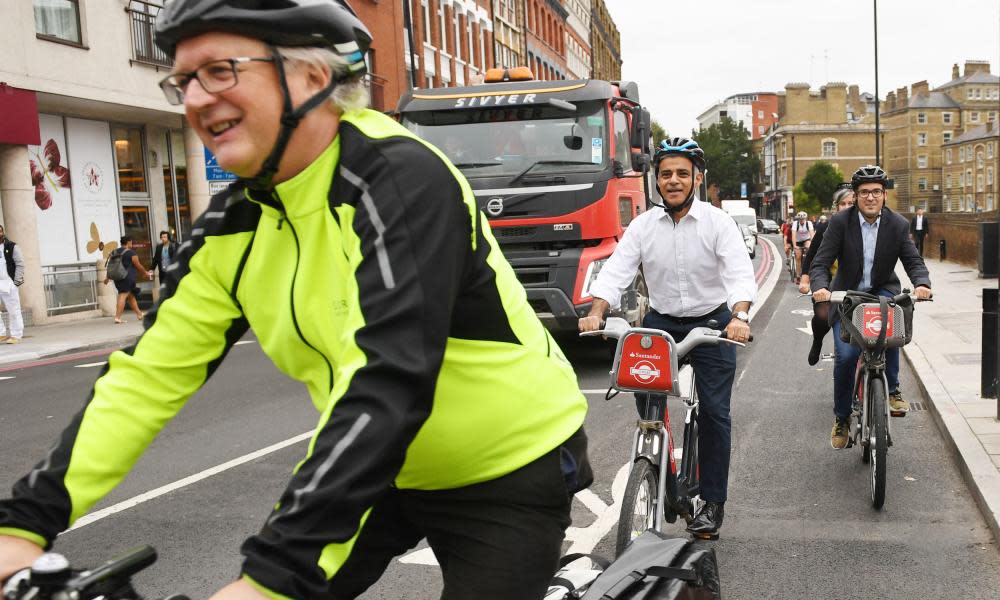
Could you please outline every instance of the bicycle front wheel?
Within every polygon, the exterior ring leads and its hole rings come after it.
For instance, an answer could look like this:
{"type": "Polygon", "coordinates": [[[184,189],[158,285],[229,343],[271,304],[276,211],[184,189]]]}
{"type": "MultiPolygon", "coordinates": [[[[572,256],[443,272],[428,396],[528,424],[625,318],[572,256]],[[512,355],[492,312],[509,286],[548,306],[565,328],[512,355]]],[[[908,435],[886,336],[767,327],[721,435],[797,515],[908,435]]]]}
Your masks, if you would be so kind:
{"type": "Polygon", "coordinates": [[[633,464],[625,490],[617,531],[616,556],[621,555],[632,540],[648,529],[654,527],[657,504],[656,499],[658,491],[658,475],[652,462],[644,457],[638,457],[633,464]]]}
{"type": "Polygon", "coordinates": [[[869,439],[871,483],[871,490],[872,504],[875,509],[881,509],[885,500],[887,468],[888,430],[884,382],[877,378],[871,381],[869,391],[870,435],[869,439]]]}

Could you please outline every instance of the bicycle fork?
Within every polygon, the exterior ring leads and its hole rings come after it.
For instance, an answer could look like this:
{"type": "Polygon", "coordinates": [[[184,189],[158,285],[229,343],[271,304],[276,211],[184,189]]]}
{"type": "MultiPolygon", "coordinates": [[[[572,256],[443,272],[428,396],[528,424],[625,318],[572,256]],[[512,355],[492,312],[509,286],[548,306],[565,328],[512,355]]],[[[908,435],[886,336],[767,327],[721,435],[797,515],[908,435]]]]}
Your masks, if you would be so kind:
{"type": "Polygon", "coordinates": [[[656,531],[661,531],[663,523],[664,511],[664,504],[666,500],[666,489],[667,469],[673,459],[669,442],[669,435],[662,421],[648,421],[640,420],[634,432],[631,459],[629,464],[634,464],[638,456],[645,456],[651,459],[651,463],[658,466],[657,492],[653,501],[654,513],[654,527],[656,531]]]}
{"type": "Polygon", "coordinates": [[[851,407],[858,416],[858,423],[853,435],[848,439],[848,447],[852,447],[856,442],[868,447],[871,441],[869,410],[869,389],[873,377],[879,380],[884,390],[883,398],[887,399],[883,408],[886,412],[887,445],[892,447],[891,421],[888,403],[889,396],[887,379],[884,373],[885,362],[871,362],[867,367],[863,366],[863,358],[859,358],[858,366],[855,379],[855,385],[853,393],[856,405],[851,407]]]}

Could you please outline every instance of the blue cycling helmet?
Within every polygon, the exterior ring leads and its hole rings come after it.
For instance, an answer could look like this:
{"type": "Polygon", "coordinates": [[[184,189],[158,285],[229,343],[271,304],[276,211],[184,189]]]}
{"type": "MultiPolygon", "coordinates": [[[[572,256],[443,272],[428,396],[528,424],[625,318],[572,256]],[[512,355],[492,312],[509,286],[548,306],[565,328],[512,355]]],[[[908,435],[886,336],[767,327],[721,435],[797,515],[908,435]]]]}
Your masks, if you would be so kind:
{"type": "MultiPolygon", "coordinates": [[[[704,152],[700,147],[697,142],[691,139],[680,137],[674,137],[660,142],[655,151],[653,158],[655,174],[658,178],[660,162],[665,156],[676,155],[688,158],[699,171],[704,172],[707,165],[704,152]]],[[[695,186],[693,185],[684,202],[677,206],[670,206],[663,197],[658,184],[656,185],[657,192],[665,202],[661,205],[668,214],[682,212],[690,206],[695,196],[695,186]]]]}
{"type": "Polygon", "coordinates": [[[692,139],[680,137],[674,137],[660,142],[655,151],[653,159],[656,174],[658,174],[660,160],[666,156],[673,155],[678,155],[683,156],[691,160],[695,167],[704,172],[707,165],[704,152],[700,147],[697,142],[692,139]]]}

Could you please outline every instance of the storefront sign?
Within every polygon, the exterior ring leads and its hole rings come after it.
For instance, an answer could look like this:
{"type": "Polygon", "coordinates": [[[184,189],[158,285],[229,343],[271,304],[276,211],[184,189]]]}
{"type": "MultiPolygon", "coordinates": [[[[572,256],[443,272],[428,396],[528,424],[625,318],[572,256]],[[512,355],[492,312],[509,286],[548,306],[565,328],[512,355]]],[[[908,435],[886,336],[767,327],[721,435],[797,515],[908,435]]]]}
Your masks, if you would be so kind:
{"type": "Polygon", "coordinates": [[[79,261],[75,239],[71,187],[76,182],[68,168],[66,139],[62,117],[43,114],[36,117],[41,142],[37,145],[28,146],[29,164],[34,192],[40,259],[42,266],[72,263],[79,261]]]}
{"type": "Polygon", "coordinates": [[[37,145],[44,143],[40,140],[39,119],[36,94],[32,91],[19,89],[0,82],[0,140],[0,144],[37,145]]]}
{"type": "Polygon", "coordinates": [[[103,256],[97,244],[91,238],[96,236],[100,242],[118,241],[120,234],[120,217],[109,123],[105,122],[71,118],[66,118],[66,125],[70,175],[73,181],[73,204],[75,212],[75,226],[79,257],[80,261],[95,261],[103,256]]]}
{"type": "Polygon", "coordinates": [[[218,163],[217,158],[208,148],[204,149],[205,160],[206,178],[209,182],[218,181],[234,181],[238,179],[236,175],[221,168],[218,163]]]}

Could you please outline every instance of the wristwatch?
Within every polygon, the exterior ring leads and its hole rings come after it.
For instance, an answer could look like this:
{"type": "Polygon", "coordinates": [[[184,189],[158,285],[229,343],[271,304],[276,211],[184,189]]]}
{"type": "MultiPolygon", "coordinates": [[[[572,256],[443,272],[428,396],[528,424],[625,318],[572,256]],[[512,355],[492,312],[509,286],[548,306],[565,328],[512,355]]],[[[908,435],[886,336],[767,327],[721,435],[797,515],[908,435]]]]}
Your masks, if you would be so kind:
{"type": "Polygon", "coordinates": [[[740,311],[733,314],[733,317],[749,324],[749,314],[745,311],[740,311]]]}

